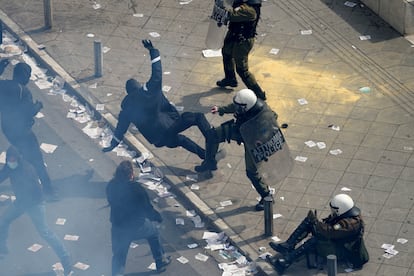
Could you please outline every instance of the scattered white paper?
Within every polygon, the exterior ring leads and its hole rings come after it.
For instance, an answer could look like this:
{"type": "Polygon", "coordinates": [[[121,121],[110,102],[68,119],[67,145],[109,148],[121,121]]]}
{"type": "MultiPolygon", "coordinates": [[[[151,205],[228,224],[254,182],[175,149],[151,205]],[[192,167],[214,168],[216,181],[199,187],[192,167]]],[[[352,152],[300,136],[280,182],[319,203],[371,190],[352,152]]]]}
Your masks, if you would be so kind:
{"type": "Polygon", "coordinates": [[[203,228],[204,226],[204,222],[202,222],[201,218],[198,214],[197,216],[191,217],[191,219],[193,222],[195,227],[198,228],[203,228]]]}
{"type": "Polygon", "coordinates": [[[106,46],[105,45],[102,49],[102,51],[104,54],[109,52],[109,51],[112,49],[106,46]]]}
{"type": "Polygon", "coordinates": [[[350,1],[346,1],[344,4],[344,5],[352,8],[356,6],[358,4],[350,1]]]}
{"type": "Polygon", "coordinates": [[[64,218],[59,218],[57,219],[55,224],[58,225],[64,225],[66,223],[66,219],[64,218]]]}
{"type": "Polygon", "coordinates": [[[301,156],[297,156],[296,155],[295,160],[301,162],[306,162],[307,161],[307,157],[301,156]]]}
{"type": "Polygon", "coordinates": [[[230,163],[227,163],[227,167],[231,169],[232,167],[230,163]]]}
{"type": "Polygon", "coordinates": [[[222,56],[221,49],[216,50],[206,49],[207,50],[202,50],[203,56],[207,58],[212,57],[220,57],[222,56]]]}
{"type": "Polygon", "coordinates": [[[275,219],[279,218],[283,216],[282,214],[273,214],[273,219],[275,219]]]}
{"type": "Polygon", "coordinates": [[[39,112],[34,116],[39,119],[44,117],[44,114],[41,112],[39,112]]]}
{"type": "Polygon", "coordinates": [[[300,99],[298,99],[298,103],[301,105],[305,105],[309,103],[308,102],[306,99],[302,98],[300,99]]]}
{"type": "Polygon", "coordinates": [[[189,260],[183,256],[179,256],[181,257],[177,258],[177,262],[178,261],[183,264],[185,264],[189,262],[189,260]]]}
{"type": "Polygon", "coordinates": [[[56,150],[57,146],[55,145],[44,143],[43,142],[40,146],[41,149],[46,153],[52,153],[56,150]]]}
{"type": "Polygon", "coordinates": [[[188,217],[192,217],[196,216],[196,211],[194,210],[186,210],[186,216],[188,217]]]}
{"type": "Polygon", "coordinates": [[[0,202],[2,202],[7,201],[10,197],[6,195],[2,194],[1,196],[0,194],[0,202]]]}
{"type": "Polygon", "coordinates": [[[259,258],[264,259],[262,260],[266,260],[268,255],[269,256],[270,256],[271,258],[272,254],[268,252],[266,252],[264,253],[260,255],[259,254],[259,258]]]}
{"type": "Polygon", "coordinates": [[[310,140],[305,142],[304,142],[307,146],[311,148],[317,145],[316,144],[314,141],[310,140]]]}
{"type": "Polygon", "coordinates": [[[96,36],[92,33],[88,33],[87,36],[87,37],[92,38],[96,36]]]}
{"type": "Polygon", "coordinates": [[[389,248],[385,250],[385,253],[387,253],[395,256],[396,255],[400,252],[392,248],[389,248]]]}
{"type": "Polygon", "coordinates": [[[173,87],[166,85],[165,84],[162,88],[162,91],[166,93],[168,93],[171,89],[173,87]]]}
{"type": "Polygon", "coordinates": [[[407,151],[413,151],[414,149],[413,147],[408,146],[404,146],[403,149],[407,151]]]}
{"type": "Polygon", "coordinates": [[[197,182],[198,180],[198,175],[196,174],[192,175],[186,175],[186,180],[197,182]]]}
{"type": "Polygon", "coordinates": [[[301,35],[308,35],[312,34],[312,30],[301,30],[301,35]]]}
{"type": "Polygon", "coordinates": [[[383,254],[382,256],[388,259],[392,258],[393,256],[394,258],[394,255],[387,253],[383,254]]]}
{"type": "Polygon", "coordinates": [[[272,48],[269,52],[270,54],[277,55],[279,53],[280,49],[274,48],[272,48]]]}
{"type": "Polygon", "coordinates": [[[335,125],[330,125],[332,126],[328,126],[333,130],[338,131],[340,131],[340,127],[335,125]]]}
{"type": "Polygon", "coordinates": [[[138,247],[139,245],[139,244],[132,242],[131,241],[130,248],[134,249],[138,247]]]}
{"type": "Polygon", "coordinates": [[[197,184],[192,184],[190,188],[192,190],[199,190],[200,188],[201,187],[197,184]]]}
{"type": "Polygon", "coordinates": [[[4,152],[1,152],[0,157],[0,163],[5,164],[6,162],[6,152],[2,151],[4,152]]]}
{"type": "Polygon", "coordinates": [[[188,244],[187,247],[191,249],[193,249],[198,247],[198,244],[196,243],[191,243],[193,244],[188,244]]]}
{"type": "Polygon", "coordinates": [[[176,218],[176,225],[184,225],[185,223],[183,218],[176,218]]]}
{"type": "Polygon", "coordinates": [[[136,13],[132,15],[135,17],[142,18],[144,15],[141,13],[136,13]]]}
{"type": "Polygon", "coordinates": [[[330,150],[329,153],[333,155],[338,155],[342,153],[342,150],[338,149],[333,149],[335,150],[330,150]]]}
{"type": "Polygon", "coordinates": [[[182,5],[186,5],[192,2],[194,0],[183,0],[185,1],[180,1],[179,4],[182,5]]]}
{"type": "Polygon", "coordinates": [[[209,257],[201,253],[199,253],[195,255],[195,259],[205,262],[207,261],[209,257]]]}
{"type": "Polygon", "coordinates": [[[96,109],[98,111],[103,111],[105,107],[105,104],[96,104],[95,110],[96,109]]]}
{"type": "Polygon", "coordinates": [[[156,265],[154,261],[153,263],[151,263],[148,267],[148,269],[153,270],[155,271],[156,269],[156,265]]]}
{"type": "Polygon", "coordinates": [[[42,248],[43,246],[39,244],[35,244],[37,243],[34,244],[28,248],[29,251],[36,252],[42,248]]]}
{"type": "Polygon", "coordinates": [[[90,266],[81,262],[77,262],[74,266],[74,267],[79,269],[82,270],[87,270],[90,266]]]}
{"type": "Polygon", "coordinates": [[[326,148],[326,144],[323,142],[318,142],[316,143],[319,149],[323,149],[326,148]]]}
{"type": "Polygon", "coordinates": [[[220,202],[220,205],[223,207],[229,206],[233,204],[231,200],[228,200],[220,202]]]}
{"type": "Polygon", "coordinates": [[[282,195],[280,198],[283,202],[285,199],[282,195]]]}
{"type": "Polygon", "coordinates": [[[408,242],[408,240],[403,238],[398,238],[397,241],[399,243],[404,244],[408,242]]]}
{"type": "Polygon", "coordinates": [[[371,36],[369,35],[363,35],[358,38],[361,38],[359,39],[363,41],[366,40],[370,40],[371,38],[371,36]]]}
{"type": "Polygon", "coordinates": [[[64,240],[75,241],[79,240],[79,236],[75,235],[65,235],[64,238],[64,240]]]}
{"type": "Polygon", "coordinates": [[[149,35],[154,38],[156,38],[160,37],[160,34],[156,32],[150,32],[149,35]]]}
{"type": "Polygon", "coordinates": [[[95,2],[92,7],[94,8],[92,9],[96,9],[94,10],[99,9],[101,8],[101,4],[95,2]]]}
{"type": "Polygon", "coordinates": [[[394,245],[390,244],[382,244],[381,248],[386,250],[389,249],[393,249],[394,247],[394,245]]]}
{"type": "Polygon", "coordinates": [[[282,240],[276,236],[273,236],[271,239],[275,242],[279,242],[282,240]]]}
{"type": "Polygon", "coordinates": [[[341,190],[342,191],[348,192],[352,190],[352,189],[346,187],[342,187],[341,190]]]}

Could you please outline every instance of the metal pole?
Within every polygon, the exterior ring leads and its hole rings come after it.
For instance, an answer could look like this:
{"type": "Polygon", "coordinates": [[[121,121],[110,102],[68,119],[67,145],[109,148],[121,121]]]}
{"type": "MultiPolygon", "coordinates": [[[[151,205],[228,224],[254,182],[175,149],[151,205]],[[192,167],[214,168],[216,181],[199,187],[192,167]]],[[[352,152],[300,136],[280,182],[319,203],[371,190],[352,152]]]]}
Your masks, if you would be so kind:
{"type": "Polygon", "coordinates": [[[3,23],[0,19],[0,45],[2,45],[3,41],[3,23]]]}
{"type": "Polygon", "coordinates": [[[100,40],[95,40],[94,43],[94,50],[95,68],[95,77],[102,77],[102,67],[103,61],[102,48],[102,44],[100,40]]]}
{"type": "Polygon", "coordinates": [[[47,29],[51,29],[53,25],[52,20],[52,5],[51,0],[44,0],[44,12],[45,28],[47,29]]]}
{"type": "Polygon", "coordinates": [[[328,255],[327,258],[327,262],[328,276],[337,276],[337,259],[336,255],[328,255]]]}
{"type": "Polygon", "coordinates": [[[268,196],[264,198],[264,218],[265,236],[267,236],[268,237],[273,235],[273,200],[271,196],[268,196]]]}

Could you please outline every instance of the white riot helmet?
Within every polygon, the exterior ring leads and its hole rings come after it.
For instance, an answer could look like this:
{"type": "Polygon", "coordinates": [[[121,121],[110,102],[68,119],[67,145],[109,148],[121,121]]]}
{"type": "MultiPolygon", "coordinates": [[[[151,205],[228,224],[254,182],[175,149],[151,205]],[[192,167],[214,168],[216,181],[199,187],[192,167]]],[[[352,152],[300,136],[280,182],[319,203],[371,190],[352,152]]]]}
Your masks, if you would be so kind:
{"type": "Polygon", "coordinates": [[[348,215],[353,216],[359,215],[360,211],[359,208],[355,207],[354,202],[350,196],[346,194],[339,194],[335,196],[334,196],[330,202],[330,206],[332,214],[338,216],[340,216],[346,213],[351,210],[350,214],[348,215]]]}
{"type": "Polygon", "coordinates": [[[243,89],[239,91],[238,91],[234,97],[233,100],[234,105],[235,103],[236,109],[236,113],[238,114],[242,114],[246,112],[252,108],[256,103],[257,101],[257,97],[253,91],[249,89],[243,89]]]}

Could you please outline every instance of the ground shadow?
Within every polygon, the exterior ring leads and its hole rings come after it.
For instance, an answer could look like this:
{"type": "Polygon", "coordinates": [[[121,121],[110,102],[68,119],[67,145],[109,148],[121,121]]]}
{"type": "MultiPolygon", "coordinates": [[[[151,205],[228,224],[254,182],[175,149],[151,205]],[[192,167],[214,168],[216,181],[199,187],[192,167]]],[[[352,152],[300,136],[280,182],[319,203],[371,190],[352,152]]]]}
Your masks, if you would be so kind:
{"type": "Polygon", "coordinates": [[[343,0],[321,0],[321,2],[325,4],[334,12],[351,26],[351,27],[362,35],[371,35],[369,42],[374,43],[388,40],[396,38],[401,36],[396,30],[373,11],[359,0],[349,1],[357,4],[353,8],[345,5],[343,0]]]}

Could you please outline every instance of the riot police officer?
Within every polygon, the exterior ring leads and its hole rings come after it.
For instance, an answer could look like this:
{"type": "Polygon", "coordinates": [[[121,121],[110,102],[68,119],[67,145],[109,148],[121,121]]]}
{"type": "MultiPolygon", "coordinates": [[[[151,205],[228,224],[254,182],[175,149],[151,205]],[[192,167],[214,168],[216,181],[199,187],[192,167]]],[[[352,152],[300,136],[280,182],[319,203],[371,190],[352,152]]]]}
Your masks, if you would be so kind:
{"type": "MultiPolygon", "coordinates": [[[[269,160],[270,156],[280,150],[285,141],[276,123],[277,115],[264,101],[257,98],[256,94],[251,89],[242,89],[236,93],[231,104],[224,107],[220,107],[214,106],[211,110],[212,113],[218,113],[222,116],[226,113],[233,113],[236,119],[225,122],[218,127],[210,130],[206,137],[206,154],[205,159],[201,165],[194,167],[197,172],[213,171],[217,169],[217,162],[215,158],[219,144],[225,141],[230,142],[231,140],[235,141],[239,144],[244,143],[246,174],[261,198],[260,202],[254,207],[258,211],[264,210],[264,198],[270,195],[269,187],[264,178],[262,173],[259,172],[258,167],[263,160],[264,156],[254,154],[256,149],[254,145],[248,144],[245,138],[250,135],[259,134],[253,137],[254,144],[259,143],[256,141],[266,140],[264,144],[267,145],[267,136],[262,139],[268,129],[271,133],[271,142],[278,145],[271,148],[274,150],[266,155],[266,160],[269,160]],[[270,122],[270,126],[259,130],[259,126],[262,121],[270,122]],[[253,122],[252,126],[257,129],[249,128],[245,130],[244,126],[249,122],[253,122]],[[273,138],[278,137],[278,139],[273,138]]],[[[281,171],[277,173],[283,174],[281,171]]],[[[278,169],[273,168],[274,171],[278,169]]]]}
{"type": "Polygon", "coordinates": [[[233,87],[237,87],[237,82],[235,72],[235,70],[247,87],[255,93],[257,97],[263,100],[266,100],[265,93],[258,84],[254,76],[248,69],[248,56],[254,45],[256,33],[256,29],[260,16],[261,0],[235,0],[233,3],[233,8],[228,10],[229,22],[228,31],[226,35],[222,49],[223,62],[225,77],[216,83],[219,87],[224,87],[228,86],[233,87]]]}
{"type": "Polygon", "coordinates": [[[279,252],[283,256],[267,257],[268,261],[272,264],[280,275],[297,259],[308,252],[316,252],[317,256],[326,256],[332,254],[336,255],[339,260],[345,260],[351,263],[354,269],[360,269],[369,259],[369,255],[366,249],[363,238],[364,230],[364,222],[361,217],[361,213],[360,208],[356,207],[351,197],[345,194],[338,194],[331,199],[330,204],[331,214],[320,222],[316,216],[316,212],[310,210],[307,216],[294,231],[286,241],[281,243],[270,242],[269,244],[275,251],[279,252]],[[309,238],[301,245],[297,247],[295,246],[306,238],[309,238]]]}

